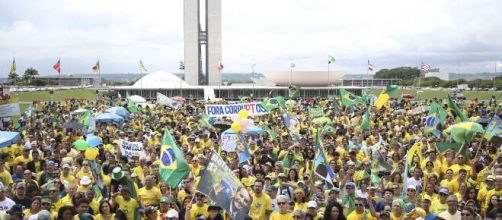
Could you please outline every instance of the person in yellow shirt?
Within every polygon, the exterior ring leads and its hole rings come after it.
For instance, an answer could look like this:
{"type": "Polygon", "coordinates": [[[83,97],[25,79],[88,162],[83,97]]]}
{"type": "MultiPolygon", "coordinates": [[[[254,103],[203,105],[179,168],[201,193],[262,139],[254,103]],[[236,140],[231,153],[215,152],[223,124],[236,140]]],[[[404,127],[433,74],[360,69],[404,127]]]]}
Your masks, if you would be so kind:
{"type": "Polygon", "coordinates": [[[76,184],[77,182],[75,176],[71,173],[71,169],[70,165],[65,163],[62,167],[62,175],[60,177],[61,180],[65,182],[65,185],[76,184]]]}
{"type": "Polygon", "coordinates": [[[318,220],[322,219],[322,215],[320,214],[319,213],[317,209],[317,202],[312,200],[313,201],[309,201],[307,206],[308,208],[307,213],[313,216],[313,220],[318,220]]]}
{"type": "Polygon", "coordinates": [[[188,203],[185,216],[186,218],[188,214],[189,219],[197,219],[197,217],[202,216],[206,218],[209,216],[208,209],[209,205],[205,204],[205,197],[204,195],[200,193],[196,193],[195,198],[195,205],[189,204],[188,203]]]}
{"type": "Polygon", "coordinates": [[[292,214],[289,209],[289,200],[287,196],[283,195],[279,195],[278,197],[277,195],[277,203],[279,210],[272,213],[270,217],[270,220],[292,220],[293,218],[292,214]]]}
{"type": "Polygon", "coordinates": [[[269,196],[263,193],[263,189],[264,181],[260,179],[257,179],[254,184],[253,187],[253,191],[252,196],[253,200],[250,209],[250,217],[253,219],[269,219],[273,209],[272,205],[272,201],[269,196]]]}
{"type": "Polygon", "coordinates": [[[31,160],[29,154],[30,150],[31,149],[27,148],[22,151],[22,155],[17,156],[14,160],[14,164],[20,164],[27,165],[30,160],[31,160]]]}
{"type": "Polygon", "coordinates": [[[364,198],[356,198],[354,205],[355,205],[355,210],[350,213],[347,217],[346,219],[349,220],[358,220],[363,219],[370,220],[374,220],[378,219],[371,213],[374,213],[374,211],[372,203],[369,203],[369,204],[371,211],[365,210],[364,205],[364,198]]]}
{"type": "Polygon", "coordinates": [[[5,167],[5,164],[3,160],[0,160],[0,181],[4,186],[8,186],[12,184],[13,182],[13,180],[11,174],[9,173],[5,167]]]}
{"type": "Polygon", "coordinates": [[[118,210],[122,211],[125,215],[126,215],[127,219],[135,219],[134,217],[137,212],[137,210],[140,206],[139,202],[132,198],[131,197],[130,189],[123,185],[119,192],[114,193],[112,196],[113,200],[112,199],[112,204],[113,208],[118,206],[118,210]]]}
{"type": "MultiPolygon", "coordinates": [[[[52,204],[51,215],[56,216],[60,208],[64,206],[69,206],[73,207],[73,206],[72,202],[67,200],[61,199],[59,197],[59,190],[53,186],[52,186],[48,188],[49,193],[49,197],[51,201],[52,204]]],[[[42,200],[42,205],[44,205],[44,200],[42,200]]]]}
{"type": "Polygon", "coordinates": [[[439,191],[439,200],[433,200],[430,206],[430,211],[436,215],[448,209],[448,205],[446,201],[448,197],[449,193],[448,189],[446,188],[441,188],[439,191]]]}
{"type": "Polygon", "coordinates": [[[154,177],[150,175],[147,175],[145,179],[145,186],[139,189],[138,195],[138,199],[141,205],[145,207],[150,206],[157,206],[159,203],[161,197],[161,193],[159,189],[156,187],[154,187],[154,177]]]}

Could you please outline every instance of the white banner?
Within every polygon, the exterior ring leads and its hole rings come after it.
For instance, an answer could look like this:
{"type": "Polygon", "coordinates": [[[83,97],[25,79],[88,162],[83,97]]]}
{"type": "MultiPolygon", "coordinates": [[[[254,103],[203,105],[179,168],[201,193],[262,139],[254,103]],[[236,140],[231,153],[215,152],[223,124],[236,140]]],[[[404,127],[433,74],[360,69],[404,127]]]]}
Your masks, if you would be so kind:
{"type": "Polygon", "coordinates": [[[131,142],[123,140],[120,140],[120,148],[122,156],[126,156],[129,158],[131,158],[133,156],[139,156],[139,158],[143,158],[144,156],[146,159],[146,155],[144,150],[143,145],[141,142],[131,142]]]}
{"type": "Polygon", "coordinates": [[[248,111],[250,116],[260,115],[264,115],[268,112],[262,107],[260,102],[253,102],[251,103],[242,103],[232,104],[210,105],[205,105],[205,112],[208,116],[213,117],[221,117],[238,115],[238,112],[243,109],[249,110],[248,111]]]}
{"type": "Polygon", "coordinates": [[[235,152],[238,144],[238,137],[236,133],[225,133],[225,132],[221,134],[222,146],[221,150],[223,150],[227,152],[235,152]]]}
{"type": "Polygon", "coordinates": [[[14,116],[21,115],[20,112],[20,108],[18,103],[16,103],[12,104],[0,105],[0,118],[3,117],[10,117],[14,116]]]}
{"type": "Polygon", "coordinates": [[[177,109],[182,106],[179,103],[172,99],[160,93],[157,93],[157,104],[161,105],[165,105],[170,107],[173,108],[177,109]]]}

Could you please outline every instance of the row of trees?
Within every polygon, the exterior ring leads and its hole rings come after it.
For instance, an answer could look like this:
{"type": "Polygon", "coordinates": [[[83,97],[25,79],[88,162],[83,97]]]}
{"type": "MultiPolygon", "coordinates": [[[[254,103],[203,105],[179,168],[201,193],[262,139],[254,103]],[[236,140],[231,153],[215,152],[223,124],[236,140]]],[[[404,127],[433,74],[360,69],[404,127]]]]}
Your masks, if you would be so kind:
{"type": "Polygon", "coordinates": [[[34,77],[39,75],[38,70],[37,70],[33,68],[27,68],[21,78],[16,72],[13,72],[9,73],[8,78],[8,84],[13,85],[28,85],[43,86],[43,82],[40,80],[34,77]]]}
{"type": "Polygon", "coordinates": [[[442,80],[437,77],[430,77],[419,79],[421,73],[420,69],[416,68],[408,67],[397,67],[399,68],[387,69],[382,69],[377,72],[374,77],[376,79],[389,79],[391,78],[396,79],[401,79],[400,85],[405,86],[412,86],[435,87],[452,88],[457,86],[459,84],[467,84],[471,88],[490,88],[495,87],[502,90],[502,76],[496,77],[495,79],[485,80],[479,79],[468,81],[464,79],[452,80],[442,80]]]}

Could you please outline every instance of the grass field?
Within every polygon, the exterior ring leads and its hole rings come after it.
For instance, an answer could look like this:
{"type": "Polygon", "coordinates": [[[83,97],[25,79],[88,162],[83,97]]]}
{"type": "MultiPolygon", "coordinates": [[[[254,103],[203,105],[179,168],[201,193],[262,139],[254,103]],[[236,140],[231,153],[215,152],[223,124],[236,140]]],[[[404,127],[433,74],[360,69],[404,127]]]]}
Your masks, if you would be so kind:
{"type": "Polygon", "coordinates": [[[15,93],[11,94],[11,99],[16,101],[23,102],[30,102],[34,100],[47,101],[62,101],[67,98],[85,99],[90,100],[95,100],[95,90],[85,89],[76,89],[74,90],[60,90],[56,91],[52,94],[49,93],[49,91],[41,91],[27,92],[15,93]]]}
{"type": "MultiPolygon", "coordinates": [[[[498,101],[502,98],[502,91],[465,91],[463,93],[468,101],[478,97],[479,100],[488,100],[494,95],[498,101]]],[[[452,94],[452,90],[422,90],[418,97],[422,99],[441,98],[439,99],[446,98],[448,94],[452,94]]],[[[394,96],[396,98],[401,96],[401,94],[412,94],[417,96],[417,90],[413,89],[399,89],[394,96]]],[[[369,92],[377,96],[382,91],[378,89],[371,89],[369,92]]]]}

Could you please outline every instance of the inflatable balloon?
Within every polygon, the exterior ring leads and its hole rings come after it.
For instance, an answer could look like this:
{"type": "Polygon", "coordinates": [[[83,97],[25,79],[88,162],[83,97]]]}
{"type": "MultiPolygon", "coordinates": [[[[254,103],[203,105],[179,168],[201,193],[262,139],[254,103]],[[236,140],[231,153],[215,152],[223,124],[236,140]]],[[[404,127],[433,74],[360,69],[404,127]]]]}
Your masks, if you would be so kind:
{"type": "Polygon", "coordinates": [[[245,110],[247,109],[243,109],[239,111],[238,114],[238,118],[241,119],[247,119],[249,115],[249,111],[245,110]]]}
{"type": "Polygon", "coordinates": [[[242,126],[240,122],[233,122],[231,125],[231,127],[232,131],[236,132],[240,132],[242,130],[242,126]]]}
{"type": "Polygon", "coordinates": [[[97,157],[98,153],[98,149],[96,148],[88,148],[87,150],[86,148],[84,155],[87,160],[93,160],[97,157]]]}

